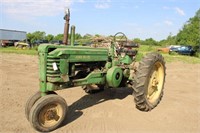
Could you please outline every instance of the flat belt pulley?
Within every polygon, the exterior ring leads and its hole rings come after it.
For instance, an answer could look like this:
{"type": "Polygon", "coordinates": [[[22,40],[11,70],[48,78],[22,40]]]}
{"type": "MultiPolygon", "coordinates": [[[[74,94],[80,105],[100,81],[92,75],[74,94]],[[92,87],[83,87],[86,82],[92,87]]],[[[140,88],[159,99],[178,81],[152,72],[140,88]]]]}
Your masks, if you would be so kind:
{"type": "Polygon", "coordinates": [[[121,83],[123,74],[122,69],[116,66],[115,66],[111,68],[107,71],[106,78],[106,80],[110,88],[111,87],[118,87],[120,84],[121,83]]]}

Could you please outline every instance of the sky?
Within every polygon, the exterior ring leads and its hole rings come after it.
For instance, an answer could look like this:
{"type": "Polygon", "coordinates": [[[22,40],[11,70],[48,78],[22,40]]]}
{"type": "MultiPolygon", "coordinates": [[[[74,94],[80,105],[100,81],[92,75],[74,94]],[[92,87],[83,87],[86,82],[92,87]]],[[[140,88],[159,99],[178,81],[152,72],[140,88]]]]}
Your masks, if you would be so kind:
{"type": "Polygon", "coordinates": [[[104,35],[113,35],[118,32],[122,32],[126,34],[129,39],[138,38],[143,39],[152,38],[159,41],[160,40],[165,39],[170,35],[175,35],[181,30],[183,26],[190,18],[194,16],[197,10],[200,9],[200,0],[0,0],[0,29],[4,29],[26,31],[26,32],[43,31],[47,34],[51,34],[56,35],[64,32],[64,24],[65,22],[63,18],[65,9],[69,7],[71,12],[70,25],[76,25],[76,32],[84,35],[88,33],[93,35],[97,34],[104,35]]]}

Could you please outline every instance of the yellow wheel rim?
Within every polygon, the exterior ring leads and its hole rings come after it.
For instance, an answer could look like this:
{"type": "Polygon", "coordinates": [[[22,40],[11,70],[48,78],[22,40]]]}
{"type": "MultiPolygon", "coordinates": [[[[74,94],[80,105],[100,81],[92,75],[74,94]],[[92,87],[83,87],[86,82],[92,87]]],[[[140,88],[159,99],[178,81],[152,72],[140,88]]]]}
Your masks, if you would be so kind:
{"type": "Polygon", "coordinates": [[[63,115],[63,110],[60,104],[56,103],[52,103],[48,105],[47,105],[42,108],[40,113],[39,114],[39,123],[44,127],[51,127],[55,125],[59,122],[63,115]]]}
{"type": "Polygon", "coordinates": [[[164,67],[160,62],[156,62],[153,67],[152,72],[150,76],[150,78],[148,86],[147,95],[146,94],[147,99],[151,104],[155,104],[157,103],[160,96],[162,92],[164,79],[164,67]]]}

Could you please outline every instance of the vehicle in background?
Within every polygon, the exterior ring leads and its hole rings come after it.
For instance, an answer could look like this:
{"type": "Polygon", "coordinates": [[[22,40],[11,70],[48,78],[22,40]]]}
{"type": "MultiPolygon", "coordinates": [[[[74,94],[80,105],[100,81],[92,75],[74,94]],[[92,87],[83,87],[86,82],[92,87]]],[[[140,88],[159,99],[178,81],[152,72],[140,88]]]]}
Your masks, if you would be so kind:
{"type": "Polygon", "coordinates": [[[196,53],[196,49],[195,51],[194,48],[192,46],[188,45],[186,46],[181,46],[171,47],[169,51],[169,54],[176,53],[182,55],[188,55],[192,56],[196,53]]]}
{"type": "Polygon", "coordinates": [[[49,43],[48,40],[35,40],[33,43],[34,46],[37,46],[41,44],[49,43]]]}
{"type": "Polygon", "coordinates": [[[182,46],[176,45],[172,45],[174,46],[170,46],[169,49],[169,54],[177,53],[179,48],[182,46]]]}
{"type": "Polygon", "coordinates": [[[170,48],[168,47],[164,47],[162,48],[158,48],[157,51],[160,52],[165,53],[169,53],[170,48]]]}
{"type": "Polygon", "coordinates": [[[15,40],[1,40],[0,42],[1,44],[0,45],[1,47],[14,46],[14,43],[17,41],[15,40]]]}
{"type": "Polygon", "coordinates": [[[171,45],[169,46],[157,48],[158,53],[159,52],[172,54],[170,53],[174,52],[177,52],[177,49],[181,46],[177,45],[171,45]]]}
{"type": "Polygon", "coordinates": [[[64,43],[60,40],[55,40],[51,41],[51,44],[54,44],[59,45],[64,43]]]}
{"type": "Polygon", "coordinates": [[[28,42],[24,41],[18,41],[20,42],[15,42],[15,44],[14,44],[17,50],[18,49],[26,49],[31,48],[31,46],[28,42]]]}
{"type": "Polygon", "coordinates": [[[182,46],[179,48],[178,49],[177,53],[183,55],[188,55],[193,56],[194,55],[196,51],[194,50],[192,46],[182,46]]]}

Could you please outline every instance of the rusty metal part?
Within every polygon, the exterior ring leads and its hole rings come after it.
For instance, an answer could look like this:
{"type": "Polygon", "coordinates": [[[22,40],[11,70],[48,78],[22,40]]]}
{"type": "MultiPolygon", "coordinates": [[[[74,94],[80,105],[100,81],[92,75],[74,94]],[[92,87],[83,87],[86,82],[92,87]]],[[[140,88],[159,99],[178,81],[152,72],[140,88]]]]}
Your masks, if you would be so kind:
{"type": "Polygon", "coordinates": [[[70,11],[68,8],[67,11],[64,17],[64,20],[66,20],[65,24],[64,31],[63,44],[67,45],[68,43],[69,32],[69,28],[70,24],[69,25],[70,17],[70,11]]]}

